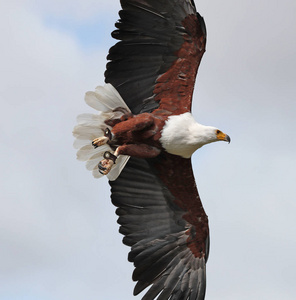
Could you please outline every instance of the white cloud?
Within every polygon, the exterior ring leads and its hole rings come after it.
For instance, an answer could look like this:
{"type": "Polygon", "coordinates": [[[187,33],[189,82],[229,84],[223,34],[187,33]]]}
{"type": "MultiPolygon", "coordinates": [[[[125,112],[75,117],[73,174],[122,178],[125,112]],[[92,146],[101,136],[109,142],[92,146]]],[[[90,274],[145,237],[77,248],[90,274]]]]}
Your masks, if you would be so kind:
{"type": "Polygon", "coordinates": [[[77,114],[88,109],[83,101],[85,91],[92,89],[103,80],[106,52],[85,53],[71,36],[46,28],[43,24],[42,18],[23,6],[16,6],[11,3],[2,7],[1,25],[5,46],[1,48],[1,127],[0,136],[4,144],[1,148],[1,204],[0,219],[1,259],[1,276],[0,299],[31,297],[57,299],[82,299],[84,294],[93,300],[99,294],[105,261],[98,259],[101,248],[109,252],[116,243],[121,245],[121,238],[115,234],[112,239],[103,229],[106,225],[116,233],[117,227],[113,208],[109,200],[109,191],[106,181],[95,182],[82,165],[75,161],[75,152],[72,146],[73,140],[71,133],[77,114]],[[94,280],[89,289],[88,277],[94,280]],[[67,283],[60,284],[65,277],[67,283]],[[108,210],[112,220],[108,220],[108,210]],[[104,210],[104,216],[99,215],[104,210]]]}
{"type": "Polygon", "coordinates": [[[49,1],[51,0],[13,0],[9,2],[15,4],[18,6],[24,6],[39,13],[46,14],[54,14],[58,16],[62,16],[64,18],[75,18],[80,20],[84,20],[88,18],[94,18],[101,15],[111,12],[118,11],[120,7],[119,1],[113,0],[106,1],[102,0],[87,0],[83,1],[79,0],[61,0],[59,1],[55,0],[49,1]]]}

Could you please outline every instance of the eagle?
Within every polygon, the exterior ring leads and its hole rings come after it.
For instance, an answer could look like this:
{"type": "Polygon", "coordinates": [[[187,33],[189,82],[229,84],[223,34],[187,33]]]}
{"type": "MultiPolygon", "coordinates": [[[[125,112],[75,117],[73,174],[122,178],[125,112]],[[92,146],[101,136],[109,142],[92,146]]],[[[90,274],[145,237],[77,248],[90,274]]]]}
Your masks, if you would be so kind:
{"type": "Polygon", "coordinates": [[[111,187],[111,199],[116,208],[120,227],[119,232],[124,235],[123,243],[131,248],[127,259],[135,265],[132,278],[136,283],[134,290],[134,296],[147,289],[142,300],[201,300],[205,298],[206,284],[206,264],[209,253],[209,233],[208,218],[204,210],[196,185],[192,168],[191,157],[196,150],[207,144],[218,141],[230,142],[230,137],[215,127],[202,125],[196,122],[191,112],[193,91],[197,73],[206,45],[206,28],[204,20],[197,11],[193,0],[121,0],[120,18],[115,25],[117,29],[112,32],[112,37],[119,41],[109,50],[105,75],[105,85],[86,93],[85,98],[86,103],[97,111],[95,114],[80,114],[73,132],[75,139],[74,146],[78,149],[77,158],[86,162],[86,166],[96,178],[107,176],[111,187]]]}

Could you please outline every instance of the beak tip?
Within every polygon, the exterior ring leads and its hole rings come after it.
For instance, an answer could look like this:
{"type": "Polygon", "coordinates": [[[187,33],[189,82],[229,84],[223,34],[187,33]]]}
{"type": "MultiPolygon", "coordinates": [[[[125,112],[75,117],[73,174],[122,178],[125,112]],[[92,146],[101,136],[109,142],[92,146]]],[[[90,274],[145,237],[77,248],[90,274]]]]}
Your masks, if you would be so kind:
{"type": "Polygon", "coordinates": [[[226,139],[227,143],[228,141],[228,145],[231,141],[231,139],[227,134],[226,139]]]}

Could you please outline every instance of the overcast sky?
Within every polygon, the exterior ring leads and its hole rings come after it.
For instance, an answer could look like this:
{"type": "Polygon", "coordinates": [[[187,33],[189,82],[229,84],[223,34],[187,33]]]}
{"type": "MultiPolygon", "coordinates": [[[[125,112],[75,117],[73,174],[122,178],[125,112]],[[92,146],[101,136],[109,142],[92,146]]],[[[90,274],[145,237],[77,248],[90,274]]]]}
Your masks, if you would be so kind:
{"type": "MultiPolygon", "coordinates": [[[[110,37],[119,7],[119,0],[86,0],[1,0],[0,5],[0,33],[1,37],[0,60],[0,92],[1,106],[0,130],[1,146],[0,201],[0,300],[126,300],[142,298],[132,296],[133,284],[131,277],[133,266],[127,260],[128,247],[122,245],[115,214],[109,196],[109,187],[106,178],[95,180],[82,162],[77,161],[71,132],[78,114],[91,111],[84,102],[84,93],[103,83],[107,51],[114,42],[110,37]]],[[[194,154],[193,161],[197,184],[210,221],[211,247],[207,270],[207,300],[245,300],[256,299],[279,300],[294,300],[296,295],[296,241],[296,174],[296,120],[296,59],[296,4],[295,0],[227,0],[199,0],[195,4],[207,23],[208,37],[207,51],[200,67],[194,98],[194,115],[200,123],[216,126],[231,136],[231,144],[222,143],[210,144],[194,154]]]]}

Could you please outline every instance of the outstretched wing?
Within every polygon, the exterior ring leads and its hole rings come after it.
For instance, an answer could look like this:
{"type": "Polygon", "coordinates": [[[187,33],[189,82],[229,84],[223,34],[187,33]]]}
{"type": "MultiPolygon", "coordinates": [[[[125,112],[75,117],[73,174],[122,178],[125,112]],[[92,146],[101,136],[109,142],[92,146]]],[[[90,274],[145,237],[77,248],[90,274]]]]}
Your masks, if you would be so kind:
{"type": "Polygon", "coordinates": [[[205,295],[206,279],[206,270],[205,265],[209,250],[209,237],[208,220],[201,203],[195,183],[191,165],[191,160],[168,154],[161,154],[161,156],[150,160],[131,158],[118,179],[114,182],[110,182],[113,204],[118,207],[116,212],[119,216],[120,232],[125,235],[123,242],[132,248],[129,254],[129,261],[133,262],[135,266],[132,280],[137,281],[134,291],[135,296],[147,287],[152,286],[141,300],[152,300],[158,296],[157,300],[203,300],[205,295]]]}
{"type": "MultiPolygon", "coordinates": [[[[119,231],[125,235],[123,242],[132,248],[128,258],[136,266],[132,277],[137,283],[134,291],[135,295],[150,286],[142,300],[151,300],[156,298],[160,300],[203,300],[205,295],[206,277],[205,265],[209,249],[209,237],[208,220],[201,203],[195,183],[190,160],[165,153],[153,159],[141,159],[131,158],[116,181],[110,182],[113,204],[117,206],[118,222],[121,226],[119,231]]],[[[120,41],[109,50],[107,69],[105,73],[106,81],[115,87],[134,114],[149,112],[158,109],[166,110],[168,114],[180,114],[191,110],[191,103],[196,73],[205,49],[206,37],[205,25],[201,16],[197,13],[192,0],[121,0],[120,18],[112,35],[120,41]]]]}
{"type": "Polygon", "coordinates": [[[190,111],[195,79],[202,56],[205,51],[206,37],[206,31],[203,19],[196,11],[193,0],[121,0],[122,9],[119,13],[120,19],[116,24],[117,29],[111,35],[120,41],[110,49],[108,57],[109,62],[105,74],[105,81],[112,84],[118,91],[133,113],[150,112],[157,108],[166,110],[174,114],[179,114],[190,111]]]}

